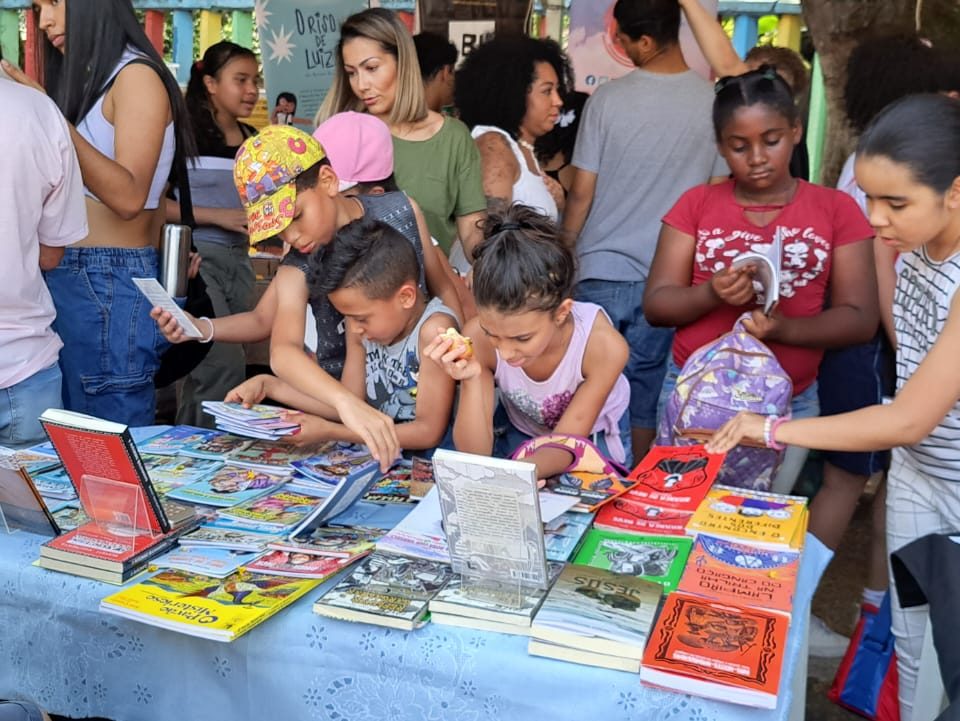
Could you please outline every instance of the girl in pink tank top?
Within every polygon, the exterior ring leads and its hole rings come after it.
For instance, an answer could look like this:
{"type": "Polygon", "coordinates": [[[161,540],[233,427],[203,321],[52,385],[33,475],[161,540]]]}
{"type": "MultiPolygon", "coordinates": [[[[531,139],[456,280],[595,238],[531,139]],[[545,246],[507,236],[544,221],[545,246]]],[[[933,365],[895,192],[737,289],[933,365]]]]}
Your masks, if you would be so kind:
{"type": "MultiPolygon", "coordinates": [[[[571,300],[576,268],[573,255],[560,240],[556,224],[527,206],[513,205],[500,212],[491,212],[485,225],[485,241],[476,249],[473,276],[478,315],[464,327],[471,344],[441,336],[424,351],[460,383],[460,401],[452,432],[457,450],[480,454],[508,455],[521,440],[555,432],[594,437],[612,459],[629,465],[629,448],[624,445],[620,422],[629,405],[629,386],[622,372],[628,357],[628,346],[599,306],[571,300]],[[495,430],[495,389],[499,389],[501,406],[508,422],[507,443],[499,442],[495,430]]],[[[532,457],[542,479],[556,474],[570,466],[570,453],[545,448],[532,457]]]]}

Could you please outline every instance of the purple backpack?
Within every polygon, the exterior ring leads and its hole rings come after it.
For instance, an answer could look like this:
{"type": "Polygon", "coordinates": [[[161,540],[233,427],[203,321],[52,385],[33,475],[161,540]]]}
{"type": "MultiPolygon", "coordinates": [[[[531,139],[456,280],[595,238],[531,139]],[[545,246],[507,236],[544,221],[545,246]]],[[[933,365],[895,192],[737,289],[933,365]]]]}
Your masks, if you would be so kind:
{"type": "MultiPolygon", "coordinates": [[[[792,381],[768,347],[744,329],[742,316],[735,324],[732,331],[703,346],[690,355],[678,376],[676,386],[665,407],[658,428],[657,445],[689,445],[704,441],[740,411],[782,416],[789,413],[793,391],[792,381]]],[[[741,445],[729,451],[715,483],[757,490],[768,490],[782,457],[780,452],[764,447],[741,445]]]]}

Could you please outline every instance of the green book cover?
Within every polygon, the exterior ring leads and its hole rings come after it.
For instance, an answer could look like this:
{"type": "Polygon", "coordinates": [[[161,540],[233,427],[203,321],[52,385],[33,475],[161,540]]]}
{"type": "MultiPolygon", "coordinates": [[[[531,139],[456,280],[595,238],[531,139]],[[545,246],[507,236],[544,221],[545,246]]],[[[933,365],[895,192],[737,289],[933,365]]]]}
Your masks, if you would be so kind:
{"type": "Polygon", "coordinates": [[[665,594],[676,590],[692,546],[691,538],[631,534],[619,533],[595,528],[588,532],[579,551],[574,559],[573,563],[605,569],[619,574],[633,576],[662,584],[665,594]]]}

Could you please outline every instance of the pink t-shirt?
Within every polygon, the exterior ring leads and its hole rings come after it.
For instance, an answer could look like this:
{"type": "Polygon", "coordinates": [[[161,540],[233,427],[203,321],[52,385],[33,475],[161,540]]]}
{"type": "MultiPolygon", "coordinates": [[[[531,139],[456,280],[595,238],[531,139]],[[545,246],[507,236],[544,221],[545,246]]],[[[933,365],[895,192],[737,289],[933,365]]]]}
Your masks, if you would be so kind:
{"type": "MultiPolygon", "coordinates": [[[[778,227],[784,231],[779,310],[785,317],[810,317],[822,312],[829,282],[833,252],[839,246],[873,237],[872,228],[855,202],[844,193],[800,180],[794,197],[768,226],[757,226],[744,217],[744,211],[734,196],[734,180],[718,184],[697,186],[686,192],[662,220],[665,224],[694,237],[696,242],[691,287],[705,282],[739,255],[747,250],[768,251],[778,227]]],[[[731,330],[735,321],[743,312],[755,308],[756,304],[738,308],[724,304],[694,322],[677,329],[673,346],[674,361],[681,367],[693,351],[731,330]]],[[[823,350],[770,342],[769,346],[793,381],[795,394],[804,391],[816,378],[823,350]]]]}
{"type": "Polygon", "coordinates": [[[57,360],[62,343],[51,327],[56,312],[39,267],[40,244],[59,247],[69,245],[85,238],[88,233],[82,178],[66,122],[55,104],[42,93],[0,78],[0,138],[4,139],[4,156],[0,166],[0,266],[3,280],[0,284],[0,388],[8,388],[33,375],[57,360]]]}

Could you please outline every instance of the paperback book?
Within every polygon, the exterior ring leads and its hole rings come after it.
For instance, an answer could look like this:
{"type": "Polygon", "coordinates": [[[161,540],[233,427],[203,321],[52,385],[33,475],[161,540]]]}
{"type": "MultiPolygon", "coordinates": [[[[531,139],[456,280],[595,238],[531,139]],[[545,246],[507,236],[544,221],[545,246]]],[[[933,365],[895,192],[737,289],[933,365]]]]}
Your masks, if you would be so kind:
{"type": "Polygon", "coordinates": [[[298,579],[239,571],[221,579],[175,570],[166,570],[101,600],[100,609],[104,612],[178,632],[222,642],[233,641],[315,588],[320,582],[314,579],[298,579]]]}
{"type": "Polygon", "coordinates": [[[72,530],[91,521],[78,502],[69,502],[66,504],[51,511],[55,521],[62,532],[72,530]]]}
{"type": "Polygon", "coordinates": [[[256,573],[265,573],[274,575],[325,580],[352,563],[367,552],[348,558],[337,558],[314,555],[298,551],[288,551],[274,550],[262,556],[247,566],[248,571],[256,573]]]}
{"type": "Polygon", "coordinates": [[[169,491],[167,497],[172,499],[222,508],[232,507],[261,497],[275,491],[287,482],[288,476],[261,470],[256,470],[233,465],[224,465],[207,478],[169,491]]]}
{"type": "Polygon", "coordinates": [[[724,486],[715,486],[707,495],[687,524],[687,534],[692,535],[702,533],[736,542],[743,542],[763,548],[781,550],[800,550],[803,545],[807,519],[807,498],[800,496],[789,496],[724,486]]]}
{"type": "Polygon", "coordinates": [[[127,529],[116,529],[94,522],[90,522],[46,542],[40,548],[40,557],[53,559],[82,566],[92,567],[119,574],[154,558],[173,546],[177,537],[176,532],[155,536],[145,533],[131,535],[127,529]]]}
{"type": "Polygon", "coordinates": [[[536,468],[532,463],[504,460],[440,449],[433,455],[434,473],[453,571],[483,582],[500,581],[545,590],[549,583],[536,468]]]}
{"type": "Polygon", "coordinates": [[[18,529],[46,536],[57,536],[61,530],[43,498],[39,493],[26,469],[18,459],[16,452],[0,448],[0,532],[18,529]]]}
{"type": "Polygon", "coordinates": [[[138,444],[141,454],[174,456],[178,455],[185,446],[211,440],[223,434],[219,431],[184,425],[179,425],[171,428],[138,444]]]}
{"type": "Polygon", "coordinates": [[[448,564],[381,553],[377,552],[366,557],[358,566],[314,604],[314,612],[320,615],[343,620],[363,622],[405,630],[412,630],[424,624],[428,613],[428,602],[451,580],[452,572],[448,564]]]}
{"type": "Polygon", "coordinates": [[[203,480],[221,468],[223,461],[193,458],[185,456],[171,456],[152,454],[142,454],[141,457],[148,474],[154,484],[158,488],[162,485],[168,489],[176,488],[203,480]]]}
{"type": "Polygon", "coordinates": [[[712,486],[723,463],[725,454],[708,454],[702,445],[688,446],[660,446],[652,448],[628,477],[636,483],[623,497],[670,511],[693,513],[712,486]]]}
{"type": "MultiPolygon", "coordinates": [[[[527,589],[518,597],[516,584],[489,583],[464,585],[462,576],[455,574],[430,602],[429,607],[432,622],[482,630],[490,630],[520,635],[528,635],[533,617],[544,601],[548,590],[527,589]]],[[[562,571],[564,563],[550,563],[548,567],[549,583],[553,583],[562,571]]]]}
{"type": "Polygon", "coordinates": [[[151,561],[154,565],[160,568],[170,568],[196,574],[200,574],[216,578],[223,578],[252,562],[262,555],[264,551],[246,551],[208,546],[182,545],[151,561]]]}
{"type": "Polygon", "coordinates": [[[229,462],[233,464],[280,474],[288,475],[293,472],[292,462],[309,458],[313,452],[309,449],[302,449],[286,444],[275,441],[261,440],[254,440],[249,445],[231,452],[229,462]]]}
{"type": "Polygon", "coordinates": [[[684,537],[687,532],[686,527],[693,515],[691,512],[668,510],[636,500],[627,493],[601,508],[597,514],[594,524],[596,528],[619,532],[641,535],[654,535],[684,537]]]}
{"type": "Polygon", "coordinates": [[[594,529],[587,533],[581,549],[574,559],[574,563],[586,565],[609,570],[617,574],[632,576],[655,582],[663,586],[665,594],[676,590],[685,567],[692,544],[691,538],[656,536],[641,536],[594,529]]]}
{"type": "MultiPolygon", "coordinates": [[[[577,565],[567,565],[549,592],[542,606],[535,616],[531,628],[532,639],[587,652],[631,660],[630,669],[637,670],[663,589],[661,585],[635,577],[619,575],[603,569],[577,565]]],[[[544,650],[539,647],[535,647],[535,654],[544,650]]]]}
{"type": "Polygon", "coordinates": [[[232,434],[214,430],[214,435],[202,437],[186,443],[179,450],[180,454],[198,458],[230,461],[233,454],[250,446],[255,441],[251,439],[232,434]]]}
{"type": "Polygon", "coordinates": [[[302,531],[291,537],[271,542],[268,547],[275,550],[302,552],[314,555],[341,558],[349,558],[373,550],[376,541],[387,532],[382,529],[345,528],[334,528],[322,526],[302,531]]]}
{"type": "Polygon", "coordinates": [[[584,537],[594,521],[594,514],[569,511],[544,524],[544,538],[546,546],[546,556],[548,561],[565,563],[577,551],[584,537]]]}
{"type": "Polygon", "coordinates": [[[633,485],[632,481],[622,478],[614,473],[594,473],[575,471],[560,474],[546,480],[545,490],[553,493],[575,497],[578,501],[572,510],[582,512],[594,512],[602,506],[627,491],[633,485]]]}
{"type": "Polygon", "coordinates": [[[685,571],[680,579],[679,590],[694,595],[703,596],[718,602],[749,606],[791,615],[801,554],[794,551],[768,550],[702,534],[697,538],[685,571]]]}
{"type": "Polygon", "coordinates": [[[299,424],[286,419],[286,409],[264,404],[255,404],[248,408],[240,404],[210,401],[202,401],[202,407],[205,412],[214,416],[218,428],[235,434],[268,440],[283,438],[298,431],[299,424]]]}
{"type": "Polygon", "coordinates": [[[300,524],[317,506],[321,501],[318,497],[282,490],[269,495],[219,512],[220,517],[261,529],[284,533],[300,524]]]}
{"type": "Polygon", "coordinates": [[[290,530],[290,537],[324,526],[332,519],[345,511],[367,493],[379,474],[379,464],[375,461],[371,460],[364,464],[353,466],[348,474],[340,478],[325,497],[316,502],[312,510],[290,530]]]}
{"type": "Polygon", "coordinates": [[[401,461],[389,470],[387,474],[373,483],[364,497],[365,501],[376,503],[397,503],[404,504],[415,503],[420,499],[411,495],[412,467],[410,463],[401,461]]]}
{"type": "Polygon", "coordinates": [[[663,688],[733,703],[769,709],[776,708],[789,620],[783,615],[735,605],[722,604],[677,592],[668,596],[650,638],[640,672],[642,682],[663,688]]]}
{"type": "Polygon", "coordinates": [[[368,464],[373,459],[365,446],[346,443],[332,443],[318,451],[311,457],[293,462],[292,466],[301,474],[314,481],[331,485],[338,483],[342,478],[349,475],[356,467],[368,464]]]}
{"type": "Polygon", "coordinates": [[[54,446],[88,516],[97,521],[148,530],[156,534],[167,533],[171,527],[148,475],[127,426],[68,411],[49,409],[40,416],[40,421],[54,446]]]}
{"type": "Polygon", "coordinates": [[[33,481],[39,493],[46,497],[61,500],[72,500],[77,499],[77,494],[73,484],[65,469],[58,465],[51,469],[40,472],[33,475],[33,481]]]}

